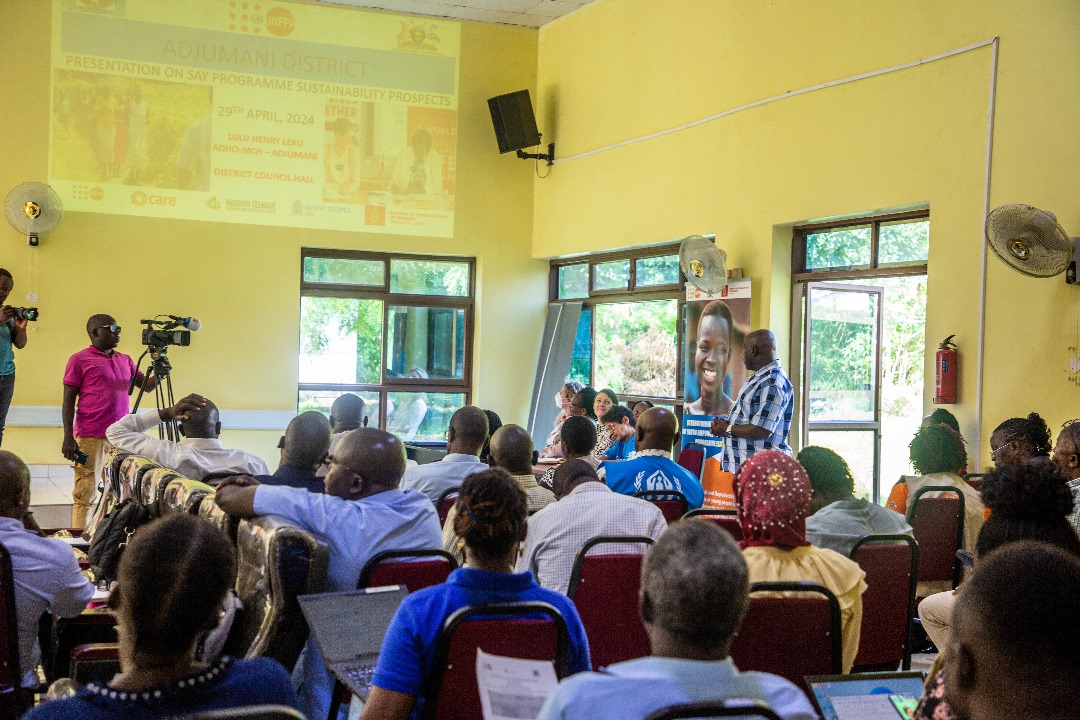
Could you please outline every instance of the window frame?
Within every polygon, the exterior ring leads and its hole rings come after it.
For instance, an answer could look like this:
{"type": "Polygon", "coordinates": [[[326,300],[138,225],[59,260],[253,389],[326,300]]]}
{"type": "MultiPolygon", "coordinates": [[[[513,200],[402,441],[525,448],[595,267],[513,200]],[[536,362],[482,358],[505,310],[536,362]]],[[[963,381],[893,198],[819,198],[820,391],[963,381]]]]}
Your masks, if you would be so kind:
{"type": "Polygon", "coordinates": [[[883,267],[879,266],[879,238],[881,225],[898,221],[930,220],[929,208],[905,212],[855,217],[843,220],[800,225],[793,227],[791,279],[793,283],[823,281],[838,279],[866,279],[927,274],[928,262],[908,264],[889,264],[883,267]],[[807,236],[825,231],[838,230],[867,225],[871,227],[871,250],[869,267],[840,267],[825,269],[806,269],[807,248],[807,236]]]}
{"type": "MultiPolygon", "coordinates": [[[[326,297],[382,301],[382,341],[379,383],[297,383],[297,405],[302,391],[328,391],[377,393],[379,397],[379,427],[385,429],[387,420],[387,393],[402,392],[451,393],[464,395],[464,405],[471,404],[476,275],[476,259],[468,256],[419,254],[302,247],[300,267],[300,299],[307,297],[326,297]],[[462,377],[445,379],[397,378],[388,377],[386,371],[389,336],[389,315],[391,306],[417,307],[464,310],[462,377]],[[468,294],[460,296],[390,292],[390,260],[467,263],[469,271],[468,294]],[[309,282],[304,279],[304,261],[308,257],[350,260],[378,260],[384,263],[382,286],[339,283],[309,282]]],[[[409,444],[439,444],[410,439],[409,444]]]]}

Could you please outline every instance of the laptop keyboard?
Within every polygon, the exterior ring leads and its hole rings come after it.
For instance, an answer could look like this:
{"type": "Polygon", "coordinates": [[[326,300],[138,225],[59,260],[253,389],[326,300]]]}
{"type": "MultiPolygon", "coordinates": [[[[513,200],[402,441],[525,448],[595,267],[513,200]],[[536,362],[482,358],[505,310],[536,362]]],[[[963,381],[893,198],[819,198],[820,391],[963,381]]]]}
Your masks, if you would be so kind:
{"type": "Polygon", "coordinates": [[[371,687],[372,679],[375,669],[375,664],[368,661],[362,661],[355,664],[344,665],[343,669],[350,682],[353,691],[362,696],[362,699],[366,700],[371,687]]]}

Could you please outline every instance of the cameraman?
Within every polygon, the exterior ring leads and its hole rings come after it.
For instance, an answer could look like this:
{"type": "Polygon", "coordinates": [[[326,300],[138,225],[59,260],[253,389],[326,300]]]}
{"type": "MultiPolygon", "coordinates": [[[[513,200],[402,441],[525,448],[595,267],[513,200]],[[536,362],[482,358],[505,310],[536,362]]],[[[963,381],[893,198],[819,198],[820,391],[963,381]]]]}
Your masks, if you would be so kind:
{"type": "Polygon", "coordinates": [[[15,379],[15,368],[13,348],[23,349],[27,341],[26,327],[27,318],[15,318],[15,309],[5,303],[14,286],[13,277],[8,270],[0,268],[0,444],[2,444],[3,432],[14,389],[15,379]]]}

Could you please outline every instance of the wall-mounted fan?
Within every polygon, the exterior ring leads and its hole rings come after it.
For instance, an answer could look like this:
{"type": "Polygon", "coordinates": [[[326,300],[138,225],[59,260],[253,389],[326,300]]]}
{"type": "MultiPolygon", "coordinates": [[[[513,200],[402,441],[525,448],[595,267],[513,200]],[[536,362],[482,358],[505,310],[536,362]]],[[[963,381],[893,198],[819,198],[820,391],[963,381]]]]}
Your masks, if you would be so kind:
{"type": "Polygon", "coordinates": [[[999,206],[989,213],[985,225],[985,235],[991,250],[1004,262],[1016,271],[1028,276],[1042,278],[1055,276],[1067,271],[1066,282],[1076,284],[1076,262],[1075,258],[1077,238],[1071,238],[1057,221],[1055,214],[1027,205],[1017,204],[999,206]]]}
{"type": "Polygon", "coordinates": [[[718,294],[726,285],[728,281],[727,257],[725,252],[717,247],[713,240],[701,236],[693,235],[682,240],[679,250],[680,268],[690,283],[707,294],[718,294]]]}
{"type": "Polygon", "coordinates": [[[35,182],[27,182],[16,186],[8,193],[5,203],[5,213],[10,224],[21,233],[25,234],[29,246],[38,246],[40,237],[46,235],[56,228],[63,216],[63,207],[59,196],[49,185],[35,182]]]}

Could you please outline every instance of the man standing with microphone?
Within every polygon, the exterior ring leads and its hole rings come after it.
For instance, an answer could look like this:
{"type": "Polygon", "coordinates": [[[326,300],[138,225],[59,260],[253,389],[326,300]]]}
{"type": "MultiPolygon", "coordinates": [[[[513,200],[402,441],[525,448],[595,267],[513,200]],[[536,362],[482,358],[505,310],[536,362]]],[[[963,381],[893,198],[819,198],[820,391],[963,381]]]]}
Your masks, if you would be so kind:
{"type": "Polygon", "coordinates": [[[105,452],[110,448],[104,432],[113,423],[123,418],[129,411],[128,389],[134,376],[137,385],[148,391],[156,386],[156,377],[143,377],[130,356],[116,351],[121,329],[112,316],[97,314],[88,319],[86,328],[92,345],[70,356],[63,379],[64,395],[62,412],[64,431],[62,450],[64,457],[75,462],[75,474],[71,526],[83,529],[95,495],[95,477],[103,472],[105,452]],[[80,452],[87,457],[83,460],[77,459],[80,452]]]}

